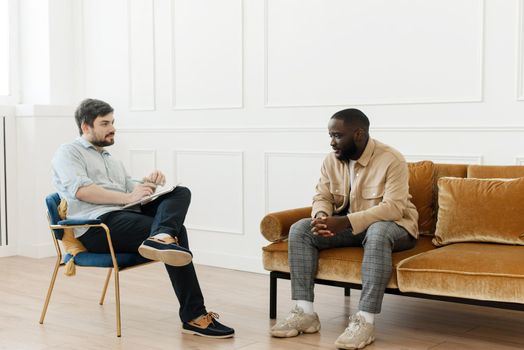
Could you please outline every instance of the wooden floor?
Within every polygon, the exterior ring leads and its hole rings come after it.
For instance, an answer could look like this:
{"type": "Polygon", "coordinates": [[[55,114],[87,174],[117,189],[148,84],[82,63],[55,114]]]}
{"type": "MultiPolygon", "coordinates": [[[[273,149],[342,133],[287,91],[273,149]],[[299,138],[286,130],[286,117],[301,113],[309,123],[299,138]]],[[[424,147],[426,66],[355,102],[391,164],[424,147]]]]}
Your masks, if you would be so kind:
{"type": "MultiPolygon", "coordinates": [[[[40,325],[38,321],[54,263],[54,259],[34,259],[18,257],[0,258],[0,349],[185,349],[241,349],[245,350],[334,349],[334,341],[345,328],[348,315],[357,310],[359,291],[352,291],[351,297],[344,297],[342,288],[317,286],[315,307],[322,322],[321,333],[288,339],[273,339],[267,333],[273,322],[268,319],[268,276],[197,265],[197,270],[206,301],[207,308],[220,314],[220,320],[236,329],[236,337],[232,339],[214,340],[181,333],[181,324],[178,317],[178,304],[162,265],[154,264],[121,273],[122,327],[122,338],[116,338],[115,331],[114,291],[111,285],[105,305],[99,306],[98,301],[105,273],[98,269],[79,269],[76,277],[66,277],[60,272],[44,325],[40,325]]],[[[377,341],[365,349],[524,349],[524,313],[520,312],[386,295],[382,312],[377,321],[377,341]]],[[[279,281],[279,317],[285,316],[292,304],[289,298],[289,281],[279,281]]]]}

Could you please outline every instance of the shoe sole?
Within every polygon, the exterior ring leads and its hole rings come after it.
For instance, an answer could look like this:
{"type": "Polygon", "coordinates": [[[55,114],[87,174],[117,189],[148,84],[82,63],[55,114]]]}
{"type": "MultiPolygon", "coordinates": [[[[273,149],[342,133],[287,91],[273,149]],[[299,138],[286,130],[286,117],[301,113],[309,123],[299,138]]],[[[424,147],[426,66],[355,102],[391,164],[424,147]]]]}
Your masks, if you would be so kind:
{"type": "Polygon", "coordinates": [[[138,250],[139,254],[144,257],[148,259],[156,261],[160,261],[168,265],[174,266],[178,267],[188,265],[192,260],[192,255],[186,252],[175,250],[161,250],[150,247],[149,246],[141,245],[138,250]]]}
{"type": "Polygon", "coordinates": [[[361,343],[357,346],[348,346],[348,345],[336,342],[335,341],[335,346],[339,349],[353,350],[360,349],[361,349],[368,345],[372,343],[375,339],[374,337],[370,337],[365,341],[361,343]]]}
{"type": "Polygon", "coordinates": [[[301,333],[296,330],[290,330],[286,332],[284,331],[271,331],[271,336],[279,338],[289,338],[298,336],[301,333]]]}
{"type": "Polygon", "coordinates": [[[221,339],[230,338],[234,337],[234,332],[233,334],[223,335],[216,336],[203,334],[195,331],[190,330],[182,329],[182,333],[200,336],[210,338],[221,339]]]}
{"type": "Polygon", "coordinates": [[[320,324],[319,323],[318,327],[312,326],[307,329],[303,331],[303,333],[310,334],[319,332],[321,328],[320,324]]]}
{"type": "Polygon", "coordinates": [[[298,336],[300,333],[311,334],[319,332],[321,326],[317,327],[313,326],[301,332],[295,329],[290,330],[286,332],[282,331],[272,331],[270,332],[273,337],[282,338],[289,338],[298,336]]]}

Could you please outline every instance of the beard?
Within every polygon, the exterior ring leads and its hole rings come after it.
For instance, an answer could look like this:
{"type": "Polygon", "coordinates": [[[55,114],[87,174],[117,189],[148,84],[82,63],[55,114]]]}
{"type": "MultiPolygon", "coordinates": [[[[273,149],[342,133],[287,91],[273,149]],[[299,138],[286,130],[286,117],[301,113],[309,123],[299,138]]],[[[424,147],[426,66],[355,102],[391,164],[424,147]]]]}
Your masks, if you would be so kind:
{"type": "Polygon", "coordinates": [[[337,159],[342,160],[340,161],[345,161],[349,162],[354,156],[357,153],[358,149],[356,144],[354,140],[350,140],[352,141],[343,149],[340,149],[340,153],[337,155],[337,159]]]}
{"type": "Polygon", "coordinates": [[[103,147],[110,146],[114,144],[114,134],[109,134],[103,139],[99,139],[91,141],[92,144],[97,147],[103,147]],[[108,140],[105,139],[109,136],[113,136],[113,138],[108,140]]]}

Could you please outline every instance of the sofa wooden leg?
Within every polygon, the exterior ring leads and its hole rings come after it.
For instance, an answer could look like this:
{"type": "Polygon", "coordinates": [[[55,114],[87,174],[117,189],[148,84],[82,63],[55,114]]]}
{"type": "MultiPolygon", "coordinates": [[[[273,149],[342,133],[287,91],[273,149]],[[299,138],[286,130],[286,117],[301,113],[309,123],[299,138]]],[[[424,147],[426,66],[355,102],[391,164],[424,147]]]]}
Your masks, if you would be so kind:
{"type": "Polygon", "coordinates": [[[274,319],[276,318],[277,308],[277,277],[272,273],[274,272],[270,272],[270,308],[269,313],[270,319],[274,319]]]}
{"type": "Polygon", "coordinates": [[[350,296],[351,292],[351,289],[348,287],[344,287],[344,296],[350,296]]]}

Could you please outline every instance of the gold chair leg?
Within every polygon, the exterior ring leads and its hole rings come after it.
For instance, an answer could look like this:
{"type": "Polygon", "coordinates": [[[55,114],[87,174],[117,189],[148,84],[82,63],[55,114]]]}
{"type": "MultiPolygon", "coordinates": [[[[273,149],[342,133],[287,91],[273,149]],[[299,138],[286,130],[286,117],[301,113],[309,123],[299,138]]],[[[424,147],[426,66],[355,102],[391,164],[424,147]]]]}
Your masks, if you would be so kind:
{"type": "Polygon", "coordinates": [[[43,324],[46,313],[50,300],[56,279],[58,270],[59,270],[61,257],[57,257],[54,270],[52,276],[48,290],[46,298],[44,305],[39,322],[41,324],[43,324]]]}
{"type": "Polygon", "coordinates": [[[114,269],[110,268],[109,269],[105,282],[101,297],[99,303],[99,305],[103,305],[105,298],[106,293],[108,285],[112,272],[112,270],[114,269]]]}
{"type": "Polygon", "coordinates": [[[115,268],[115,274],[114,278],[115,282],[115,290],[116,308],[117,328],[117,337],[121,337],[121,322],[120,305],[120,301],[119,280],[119,273],[118,268],[115,268]]]}
{"type": "Polygon", "coordinates": [[[105,230],[108,243],[112,260],[114,272],[115,288],[116,311],[117,327],[117,337],[121,337],[121,325],[120,302],[119,278],[119,268],[116,257],[113,247],[109,229],[106,224],[99,225],[105,230]]]}

